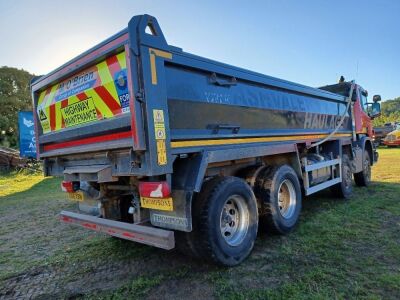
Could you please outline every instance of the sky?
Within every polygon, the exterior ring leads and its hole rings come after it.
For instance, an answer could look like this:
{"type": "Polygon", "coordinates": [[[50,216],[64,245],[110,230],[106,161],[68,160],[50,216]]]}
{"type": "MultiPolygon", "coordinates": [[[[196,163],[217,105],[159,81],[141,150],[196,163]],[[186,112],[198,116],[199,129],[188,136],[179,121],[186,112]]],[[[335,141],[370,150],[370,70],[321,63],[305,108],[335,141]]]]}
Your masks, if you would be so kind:
{"type": "Polygon", "coordinates": [[[37,75],[46,74],[91,47],[126,27],[132,16],[146,13],[156,17],[169,44],[179,47],[188,52],[272,76],[315,87],[335,83],[342,74],[348,80],[353,79],[369,91],[369,95],[381,94],[383,99],[391,99],[400,96],[400,1],[395,0],[343,1],[313,0],[249,1],[169,1],[77,0],[60,1],[56,0],[26,1],[0,0],[0,65],[21,68],[37,75]]]}

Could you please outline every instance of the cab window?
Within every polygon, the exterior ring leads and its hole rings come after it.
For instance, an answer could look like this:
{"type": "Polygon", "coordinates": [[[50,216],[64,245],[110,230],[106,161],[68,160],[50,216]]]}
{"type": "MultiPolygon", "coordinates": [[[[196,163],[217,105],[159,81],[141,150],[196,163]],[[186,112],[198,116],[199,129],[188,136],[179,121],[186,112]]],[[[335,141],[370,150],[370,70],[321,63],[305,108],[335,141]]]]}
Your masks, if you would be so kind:
{"type": "Polygon", "coordinates": [[[360,103],[363,110],[367,113],[368,113],[368,106],[367,102],[368,104],[367,95],[363,92],[361,92],[360,99],[360,103]]]}

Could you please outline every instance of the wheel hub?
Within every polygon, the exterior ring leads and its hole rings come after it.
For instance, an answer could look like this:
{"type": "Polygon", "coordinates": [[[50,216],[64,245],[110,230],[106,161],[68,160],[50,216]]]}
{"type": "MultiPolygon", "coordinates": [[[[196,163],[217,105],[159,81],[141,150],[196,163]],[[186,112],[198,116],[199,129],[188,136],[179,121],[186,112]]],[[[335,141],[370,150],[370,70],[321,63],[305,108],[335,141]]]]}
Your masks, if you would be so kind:
{"type": "Polygon", "coordinates": [[[280,184],[278,191],[278,204],[280,213],[284,219],[289,219],[294,215],[296,204],[297,199],[296,198],[296,192],[293,184],[290,180],[286,179],[280,184]]]}
{"type": "Polygon", "coordinates": [[[220,223],[220,227],[221,233],[223,237],[228,244],[232,246],[237,246],[242,242],[245,237],[249,227],[249,213],[247,205],[244,198],[238,195],[233,195],[228,198],[223,207],[221,214],[220,223]]]}

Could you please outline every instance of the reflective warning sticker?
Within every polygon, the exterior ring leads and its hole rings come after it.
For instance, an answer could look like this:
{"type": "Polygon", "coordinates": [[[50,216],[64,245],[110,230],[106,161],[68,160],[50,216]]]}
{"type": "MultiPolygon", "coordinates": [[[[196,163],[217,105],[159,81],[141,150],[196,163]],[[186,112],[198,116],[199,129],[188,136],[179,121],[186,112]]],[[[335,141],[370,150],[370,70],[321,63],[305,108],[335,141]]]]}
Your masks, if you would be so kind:
{"type": "Polygon", "coordinates": [[[40,109],[39,112],[39,119],[43,129],[43,132],[49,132],[50,130],[50,125],[47,117],[46,114],[43,109],[40,109]]]}
{"type": "Polygon", "coordinates": [[[155,126],[155,138],[158,140],[163,139],[161,140],[165,140],[166,138],[165,127],[163,123],[162,124],[158,123],[156,123],[155,126]]]}
{"type": "Polygon", "coordinates": [[[161,165],[166,165],[167,163],[166,147],[165,140],[157,140],[157,148],[158,164],[161,165]]]}
{"type": "Polygon", "coordinates": [[[161,165],[166,165],[167,163],[166,142],[165,143],[166,137],[166,133],[164,119],[164,114],[163,110],[155,110],[157,109],[153,110],[154,127],[156,143],[157,150],[158,164],[161,165]]]}
{"type": "Polygon", "coordinates": [[[61,110],[64,121],[66,127],[69,127],[97,120],[97,114],[95,106],[92,98],[88,98],[87,100],[81,101],[67,106],[61,110]]]}
{"type": "Polygon", "coordinates": [[[113,118],[118,115],[129,112],[129,104],[130,98],[127,71],[126,56],[125,51],[108,57],[104,60],[46,89],[39,94],[37,108],[37,114],[44,133],[57,131],[67,127],[71,127],[84,123],[94,122],[98,120],[113,118]],[[75,104],[85,102],[84,104],[75,105],[75,104]]]}
{"type": "Polygon", "coordinates": [[[164,114],[163,110],[158,110],[154,109],[153,112],[154,123],[164,123],[164,114]]]}

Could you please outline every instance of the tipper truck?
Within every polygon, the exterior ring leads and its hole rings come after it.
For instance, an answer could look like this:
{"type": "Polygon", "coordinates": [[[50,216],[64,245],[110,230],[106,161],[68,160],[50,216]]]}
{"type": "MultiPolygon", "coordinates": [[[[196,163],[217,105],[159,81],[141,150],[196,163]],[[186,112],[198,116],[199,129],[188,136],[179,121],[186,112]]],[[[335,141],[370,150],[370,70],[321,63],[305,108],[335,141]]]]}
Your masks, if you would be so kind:
{"type": "Polygon", "coordinates": [[[377,162],[378,155],[372,142],[372,119],[380,113],[379,94],[369,103],[367,91],[353,81],[313,88],[246,70],[191,54],[168,44],[156,19],[148,14],[132,17],[125,29],[45,76],[35,78],[31,85],[34,111],[38,158],[43,160],[45,176],[63,176],[61,187],[78,206],[75,211],[62,211],[59,216],[62,222],[133,241],[166,249],[177,248],[184,253],[222,265],[231,266],[241,263],[251,252],[258,230],[283,234],[290,232],[298,222],[304,197],[329,187],[337,197],[347,198],[351,196],[353,176],[357,186],[367,186],[371,179],[371,166],[377,162]]]}

